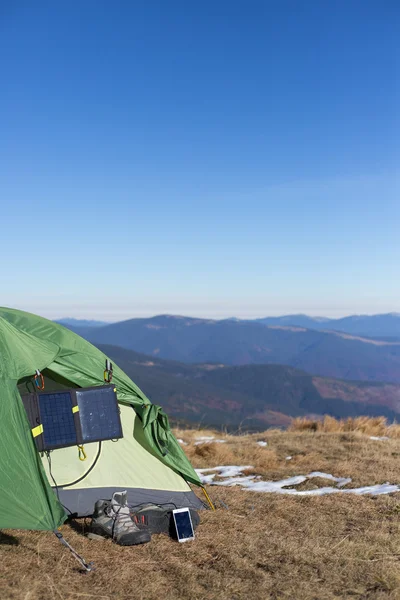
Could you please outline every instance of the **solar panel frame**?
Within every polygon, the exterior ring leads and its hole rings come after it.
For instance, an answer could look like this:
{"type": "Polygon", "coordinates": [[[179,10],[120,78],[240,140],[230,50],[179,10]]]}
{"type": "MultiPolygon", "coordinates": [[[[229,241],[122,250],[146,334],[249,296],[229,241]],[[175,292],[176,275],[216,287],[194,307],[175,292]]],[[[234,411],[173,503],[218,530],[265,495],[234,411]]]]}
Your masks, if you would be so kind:
{"type": "MultiPolygon", "coordinates": [[[[40,419],[39,409],[38,402],[38,398],[36,393],[29,393],[21,396],[22,401],[27,415],[30,426],[32,430],[41,424],[40,419]]],[[[38,436],[34,438],[38,451],[41,452],[44,450],[43,445],[43,435],[39,434],[38,436]]]]}
{"type": "Polygon", "coordinates": [[[87,388],[74,388],[48,392],[44,391],[22,396],[22,399],[32,428],[39,424],[43,425],[43,433],[34,439],[39,451],[56,449],[89,443],[122,438],[123,434],[115,386],[110,384],[105,386],[94,386],[87,388]],[[113,424],[112,429],[109,424],[113,424]],[[88,401],[91,395],[92,399],[88,401]]]}

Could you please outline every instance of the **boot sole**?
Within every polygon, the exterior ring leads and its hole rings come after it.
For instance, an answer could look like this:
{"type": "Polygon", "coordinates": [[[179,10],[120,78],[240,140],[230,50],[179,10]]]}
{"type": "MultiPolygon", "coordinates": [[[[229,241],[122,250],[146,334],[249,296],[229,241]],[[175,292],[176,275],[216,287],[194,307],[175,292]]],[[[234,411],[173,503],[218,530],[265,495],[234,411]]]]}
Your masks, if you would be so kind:
{"type": "Polygon", "coordinates": [[[148,531],[143,531],[136,535],[134,540],[123,540],[123,539],[119,541],[115,539],[109,534],[105,531],[94,528],[88,533],[87,538],[94,540],[100,540],[111,539],[117,544],[123,546],[130,546],[143,544],[151,541],[151,535],[148,531]]]}
{"type": "Polygon", "coordinates": [[[89,539],[97,541],[104,541],[107,539],[106,536],[101,535],[91,532],[89,532],[86,537],[89,539]]]}
{"type": "Polygon", "coordinates": [[[148,537],[139,539],[137,541],[133,542],[123,542],[125,541],[115,542],[119,545],[124,546],[131,546],[138,545],[150,542],[151,541],[151,537],[149,535],[148,537]]]}

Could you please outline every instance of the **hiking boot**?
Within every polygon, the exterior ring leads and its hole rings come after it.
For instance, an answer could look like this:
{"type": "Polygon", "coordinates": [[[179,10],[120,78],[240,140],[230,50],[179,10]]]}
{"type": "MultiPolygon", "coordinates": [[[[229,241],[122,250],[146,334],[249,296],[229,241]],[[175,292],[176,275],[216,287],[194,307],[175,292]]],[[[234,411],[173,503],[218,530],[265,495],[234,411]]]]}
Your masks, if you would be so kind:
{"type": "MultiPolygon", "coordinates": [[[[130,512],[133,522],[140,528],[147,528],[151,534],[164,533],[168,534],[173,537],[176,537],[175,525],[172,512],[173,508],[167,508],[157,505],[149,503],[138,507],[132,507],[130,512]]],[[[200,522],[200,515],[193,509],[189,509],[194,531],[200,522]]]]}
{"type": "Polygon", "coordinates": [[[96,502],[90,529],[88,536],[92,539],[105,538],[112,538],[117,544],[127,546],[149,542],[151,539],[151,533],[147,528],[143,527],[139,528],[132,520],[129,513],[129,508],[127,504],[127,491],[114,493],[111,501],[104,500],[100,500],[96,502]]]}

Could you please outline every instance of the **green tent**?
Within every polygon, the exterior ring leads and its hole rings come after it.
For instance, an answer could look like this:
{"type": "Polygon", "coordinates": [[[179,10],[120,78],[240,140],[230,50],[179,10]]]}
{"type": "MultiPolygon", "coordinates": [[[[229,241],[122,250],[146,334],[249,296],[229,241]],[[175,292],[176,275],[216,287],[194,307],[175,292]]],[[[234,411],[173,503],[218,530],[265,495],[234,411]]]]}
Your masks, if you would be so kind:
{"type": "Polygon", "coordinates": [[[79,460],[77,447],[62,448],[51,452],[51,460],[38,452],[21,396],[38,369],[45,378],[45,389],[84,388],[104,384],[103,375],[107,357],[98,349],[74,333],[60,325],[31,314],[8,308],[0,308],[0,528],[52,530],[61,525],[67,517],[66,510],[81,517],[91,514],[95,501],[100,498],[110,498],[115,491],[127,489],[129,502],[136,504],[147,502],[162,504],[172,503],[179,507],[202,508],[202,504],[190,488],[189,483],[200,485],[199,478],[170,430],[167,417],[160,407],[152,404],[143,393],[122,370],[114,365],[113,378],[120,407],[123,436],[120,440],[91,443],[84,447],[88,458],[83,462],[79,460]]]}

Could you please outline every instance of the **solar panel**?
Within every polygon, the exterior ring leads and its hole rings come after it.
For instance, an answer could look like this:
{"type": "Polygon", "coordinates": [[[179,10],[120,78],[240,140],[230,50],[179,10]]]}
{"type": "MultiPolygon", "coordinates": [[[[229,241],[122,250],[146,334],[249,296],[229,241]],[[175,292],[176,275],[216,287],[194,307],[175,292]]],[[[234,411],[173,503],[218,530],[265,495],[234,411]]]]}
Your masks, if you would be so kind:
{"type": "Polygon", "coordinates": [[[115,439],[122,437],[122,431],[120,418],[116,395],[114,386],[102,386],[101,388],[81,389],[76,391],[76,395],[79,412],[82,431],[82,440],[87,443],[100,440],[115,439]]]}
{"type": "Polygon", "coordinates": [[[22,397],[38,450],[48,450],[104,440],[117,439],[123,437],[122,429],[116,391],[113,385],[108,385],[88,388],[65,390],[58,392],[44,392],[28,394],[22,397]]]}

